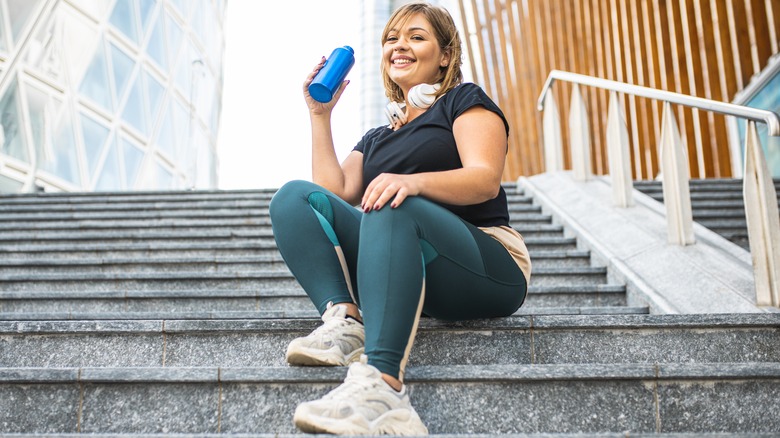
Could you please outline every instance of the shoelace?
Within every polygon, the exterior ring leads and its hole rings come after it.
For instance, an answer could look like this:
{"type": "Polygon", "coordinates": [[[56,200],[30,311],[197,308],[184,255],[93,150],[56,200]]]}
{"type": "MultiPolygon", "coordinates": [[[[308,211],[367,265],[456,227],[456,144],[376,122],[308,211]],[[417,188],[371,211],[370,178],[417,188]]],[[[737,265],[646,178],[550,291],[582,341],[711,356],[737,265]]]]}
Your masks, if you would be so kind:
{"type": "Polygon", "coordinates": [[[349,399],[354,399],[354,395],[359,394],[367,390],[371,390],[378,387],[378,382],[362,377],[348,376],[345,380],[343,384],[339,386],[325,396],[325,398],[336,400],[349,399]]]}
{"type": "Polygon", "coordinates": [[[333,318],[324,322],[321,326],[314,330],[314,331],[318,336],[329,335],[336,330],[347,324],[347,320],[337,318],[333,318]]]}

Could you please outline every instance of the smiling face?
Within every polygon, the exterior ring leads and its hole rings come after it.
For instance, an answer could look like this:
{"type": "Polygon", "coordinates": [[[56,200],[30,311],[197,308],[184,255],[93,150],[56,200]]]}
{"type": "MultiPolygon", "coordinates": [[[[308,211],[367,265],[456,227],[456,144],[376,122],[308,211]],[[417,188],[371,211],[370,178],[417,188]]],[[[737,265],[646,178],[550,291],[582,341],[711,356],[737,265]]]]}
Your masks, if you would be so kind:
{"type": "Polygon", "coordinates": [[[422,14],[416,13],[390,26],[385,36],[383,46],[383,69],[391,80],[400,87],[405,97],[410,88],[421,83],[427,83],[431,84],[441,81],[444,69],[449,65],[450,54],[441,50],[439,42],[431,24],[422,14]]]}

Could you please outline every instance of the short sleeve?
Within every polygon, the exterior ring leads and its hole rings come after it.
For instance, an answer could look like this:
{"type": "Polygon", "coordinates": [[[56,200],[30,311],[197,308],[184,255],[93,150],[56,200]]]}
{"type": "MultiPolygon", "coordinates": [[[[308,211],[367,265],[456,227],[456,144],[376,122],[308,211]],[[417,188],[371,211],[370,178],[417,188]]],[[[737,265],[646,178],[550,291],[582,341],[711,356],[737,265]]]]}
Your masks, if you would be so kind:
{"type": "Polygon", "coordinates": [[[371,142],[375,140],[381,133],[385,128],[384,126],[381,127],[373,128],[366,132],[362,138],[352,150],[358,152],[365,153],[366,145],[371,142]]]}
{"type": "Polygon", "coordinates": [[[471,83],[464,83],[449,92],[452,96],[446,100],[448,107],[447,113],[451,115],[452,122],[469,109],[475,106],[481,106],[499,116],[503,122],[506,130],[507,136],[509,135],[509,125],[502,111],[488,95],[478,85],[471,83]]]}

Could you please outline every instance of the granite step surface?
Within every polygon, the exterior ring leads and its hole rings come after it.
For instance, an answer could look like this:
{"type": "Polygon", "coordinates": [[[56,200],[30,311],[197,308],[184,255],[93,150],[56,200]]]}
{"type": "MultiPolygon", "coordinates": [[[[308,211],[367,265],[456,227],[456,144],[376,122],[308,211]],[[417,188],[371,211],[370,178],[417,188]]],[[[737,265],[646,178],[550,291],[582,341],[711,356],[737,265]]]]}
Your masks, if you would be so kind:
{"type": "MultiPolygon", "coordinates": [[[[113,257],[47,257],[47,253],[31,253],[22,255],[15,253],[13,257],[0,258],[0,276],[32,274],[77,274],[86,275],[94,273],[116,273],[209,272],[247,272],[272,270],[290,272],[280,254],[271,253],[262,255],[209,257],[205,256],[175,257],[159,257],[141,258],[124,256],[117,254],[113,257]]],[[[537,251],[530,254],[533,261],[533,268],[574,268],[590,266],[590,255],[588,251],[573,251],[545,252],[537,251]]]]}
{"type": "MultiPolygon", "coordinates": [[[[780,314],[745,315],[527,315],[459,322],[449,322],[422,317],[409,361],[410,366],[425,365],[572,364],[735,363],[780,362],[780,314]]],[[[120,367],[229,367],[285,366],[284,351],[291,340],[309,333],[322,323],[313,312],[311,318],[182,320],[173,319],[145,320],[0,321],[0,366],[7,368],[120,367]]]]}
{"type": "MultiPolygon", "coordinates": [[[[63,223],[49,223],[46,227],[34,226],[0,227],[0,243],[33,241],[93,240],[160,239],[193,239],[235,237],[247,237],[268,238],[274,236],[269,222],[263,225],[250,221],[225,223],[221,221],[203,221],[184,223],[176,223],[166,220],[167,223],[154,223],[150,221],[142,225],[119,223],[104,223],[100,226],[87,225],[75,227],[70,223],[65,226],[58,226],[63,223]]],[[[555,237],[563,235],[563,227],[557,224],[541,223],[526,224],[521,222],[514,228],[525,237],[555,237]]]]}
{"type": "MultiPolygon", "coordinates": [[[[140,435],[211,433],[278,434],[295,433],[289,419],[297,402],[319,396],[344,378],[345,368],[291,368],[284,365],[282,353],[291,338],[305,334],[320,324],[319,315],[284,265],[273,240],[267,208],[274,190],[222,192],[166,192],[0,196],[0,433],[34,434],[89,433],[140,435]]],[[[689,383],[696,372],[710,380],[750,382],[771,373],[776,342],[766,321],[675,322],[653,319],[647,307],[628,305],[625,285],[608,283],[607,268],[592,265],[589,252],[578,249],[577,241],[512,184],[504,184],[510,203],[511,224],[523,234],[534,261],[533,279],[525,305],[511,317],[453,323],[423,318],[407,376],[410,389],[422,393],[418,408],[434,434],[492,434],[646,430],[635,411],[616,414],[621,397],[634,400],[632,391],[660,385],[661,377],[675,383],[676,379],[659,373],[659,362],[687,368],[676,376],[689,383]],[[538,417],[526,424],[506,421],[521,406],[534,415],[562,415],[559,408],[586,394],[609,401],[593,416],[580,418],[572,411],[562,420],[538,417]],[[758,344],[767,346],[763,356],[750,349],[752,356],[727,346],[742,342],[749,348],[758,344]],[[710,345],[708,349],[689,348],[688,338],[710,345]],[[541,401],[541,410],[527,410],[529,400],[541,401]],[[477,405],[465,417],[453,412],[477,405]],[[503,418],[486,428],[484,419],[503,418]],[[452,412],[438,412],[449,404],[452,412]],[[738,374],[747,367],[753,374],[738,374]]],[[[656,416],[647,418],[650,433],[658,431],[656,416]]]]}
{"type": "MultiPolygon", "coordinates": [[[[298,283],[289,272],[278,270],[256,271],[240,272],[162,272],[140,273],[114,272],[98,272],[82,275],[77,273],[47,274],[8,274],[0,276],[0,291],[36,291],[40,290],[63,291],[74,291],[84,289],[100,291],[149,290],[191,290],[202,288],[221,290],[253,290],[288,289],[296,287],[298,283]]],[[[571,267],[569,268],[534,268],[533,277],[534,286],[549,286],[596,285],[606,283],[607,270],[603,267],[571,267]]]]}
{"type": "MultiPolygon", "coordinates": [[[[691,180],[690,184],[692,213],[694,221],[722,236],[733,243],[749,251],[749,245],[744,207],[743,181],[739,179],[708,179],[704,180],[691,180]]],[[[663,204],[663,194],[661,182],[657,181],[639,181],[634,183],[634,187],[659,202],[663,204]]],[[[775,190],[778,194],[778,203],[780,207],[780,179],[774,179],[775,190]]]]}
{"type": "MultiPolygon", "coordinates": [[[[84,289],[72,291],[0,291],[0,319],[29,318],[51,318],[53,314],[62,315],[58,319],[70,319],[76,314],[85,318],[96,317],[88,315],[112,314],[114,318],[128,317],[132,314],[156,312],[166,312],[168,317],[187,313],[208,314],[225,312],[312,311],[314,306],[300,287],[288,289],[237,290],[151,290],[139,291],[131,290],[97,291],[84,289]]],[[[522,311],[548,311],[567,312],[569,308],[607,308],[614,312],[618,312],[627,305],[625,285],[600,284],[588,286],[530,286],[522,311]]]]}
{"type": "MultiPolygon", "coordinates": [[[[234,236],[229,233],[216,231],[205,237],[160,238],[156,239],[144,233],[140,233],[120,239],[98,239],[90,240],[76,238],[72,239],[30,240],[0,240],[0,254],[6,253],[11,256],[13,253],[34,252],[109,251],[113,252],[138,250],[159,251],[168,250],[208,252],[218,253],[233,250],[241,250],[248,251],[251,255],[255,251],[272,250],[277,251],[276,244],[272,235],[254,238],[234,236]]],[[[524,239],[529,251],[537,250],[550,251],[564,251],[577,250],[577,243],[574,237],[534,237],[530,236],[524,239]]]]}
{"type": "MultiPolygon", "coordinates": [[[[413,404],[432,434],[601,433],[656,433],[741,432],[770,433],[780,430],[780,418],[768,414],[780,409],[780,363],[667,363],[661,364],[560,364],[552,365],[422,366],[408,367],[406,379],[413,404]]],[[[97,433],[182,434],[295,433],[290,417],[297,403],[320,397],[341,382],[346,372],[344,368],[241,367],[85,368],[48,369],[32,368],[0,369],[0,423],[9,433],[97,433]]]]}

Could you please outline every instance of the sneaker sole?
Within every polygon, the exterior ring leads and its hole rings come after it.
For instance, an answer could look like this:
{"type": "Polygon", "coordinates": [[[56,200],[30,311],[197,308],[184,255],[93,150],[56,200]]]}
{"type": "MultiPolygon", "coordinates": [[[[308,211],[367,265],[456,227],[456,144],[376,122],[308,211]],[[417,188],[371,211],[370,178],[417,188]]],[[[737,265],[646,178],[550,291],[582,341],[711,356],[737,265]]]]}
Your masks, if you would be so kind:
{"type": "Polygon", "coordinates": [[[291,345],[286,354],[286,360],[290,365],[303,366],[345,366],[358,361],[360,357],[364,352],[364,348],[360,348],[346,356],[336,347],[329,350],[324,350],[301,348],[296,347],[291,345]]]}
{"type": "Polygon", "coordinates": [[[396,410],[385,413],[367,426],[355,423],[354,416],[343,419],[335,419],[311,415],[299,406],[294,415],[293,422],[304,433],[324,433],[348,435],[378,435],[383,434],[413,436],[428,435],[428,430],[419,417],[416,411],[396,410]]]}

